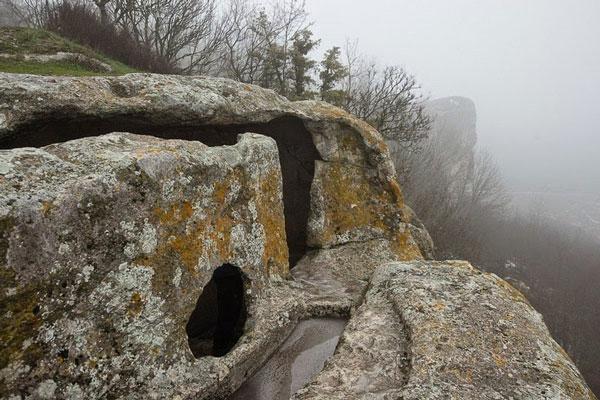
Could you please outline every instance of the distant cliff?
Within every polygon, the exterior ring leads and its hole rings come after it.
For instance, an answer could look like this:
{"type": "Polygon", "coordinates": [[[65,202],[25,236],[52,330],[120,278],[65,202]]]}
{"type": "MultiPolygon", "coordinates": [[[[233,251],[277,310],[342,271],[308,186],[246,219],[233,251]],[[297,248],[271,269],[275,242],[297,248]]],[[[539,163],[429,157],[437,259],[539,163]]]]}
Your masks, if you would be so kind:
{"type": "Polygon", "coordinates": [[[458,191],[468,184],[473,171],[474,157],[474,148],[477,141],[476,124],[476,110],[473,101],[464,97],[453,96],[431,100],[426,105],[427,112],[434,120],[429,140],[435,143],[437,149],[443,152],[452,181],[458,191]]]}

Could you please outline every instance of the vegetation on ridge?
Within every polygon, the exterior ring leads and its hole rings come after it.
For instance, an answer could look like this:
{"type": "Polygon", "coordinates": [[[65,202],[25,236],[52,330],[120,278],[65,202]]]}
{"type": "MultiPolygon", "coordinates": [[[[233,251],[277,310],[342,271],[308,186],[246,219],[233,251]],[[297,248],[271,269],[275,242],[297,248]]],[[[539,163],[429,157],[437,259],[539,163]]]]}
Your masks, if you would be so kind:
{"type": "Polygon", "coordinates": [[[72,42],[46,30],[20,27],[0,27],[0,54],[10,55],[15,57],[0,56],[0,72],[52,75],[73,75],[78,76],[101,75],[118,75],[139,71],[95,52],[88,47],[72,42]],[[97,60],[108,65],[112,68],[112,72],[101,72],[93,70],[90,66],[72,61],[56,61],[42,62],[24,59],[24,55],[52,55],[60,52],[77,53],[97,60]]]}

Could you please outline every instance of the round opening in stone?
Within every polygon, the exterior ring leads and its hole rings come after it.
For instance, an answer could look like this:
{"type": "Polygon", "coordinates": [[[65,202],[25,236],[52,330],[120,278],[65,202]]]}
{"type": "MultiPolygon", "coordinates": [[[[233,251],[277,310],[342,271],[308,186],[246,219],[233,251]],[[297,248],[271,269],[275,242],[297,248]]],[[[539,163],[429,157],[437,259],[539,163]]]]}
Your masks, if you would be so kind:
{"type": "Polygon", "coordinates": [[[186,326],[186,331],[190,348],[196,358],[207,356],[221,357],[227,354],[235,345],[243,333],[247,315],[246,304],[244,294],[244,280],[240,268],[230,264],[224,264],[215,270],[212,277],[203,290],[199,298],[186,326]]]}

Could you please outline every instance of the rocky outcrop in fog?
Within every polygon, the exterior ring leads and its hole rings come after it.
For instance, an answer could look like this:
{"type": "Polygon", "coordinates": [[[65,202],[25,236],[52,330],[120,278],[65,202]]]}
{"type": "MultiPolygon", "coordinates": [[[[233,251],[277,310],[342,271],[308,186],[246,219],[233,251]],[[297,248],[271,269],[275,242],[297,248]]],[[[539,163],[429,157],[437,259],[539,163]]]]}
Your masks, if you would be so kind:
{"type": "Polygon", "coordinates": [[[315,316],[350,316],[335,353],[322,370],[295,398],[355,398],[390,395],[412,398],[496,398],[504,396],[594,398],[570,360],[549,336],[542,320],[517,290],[495,276],[482,273],[463,262],[429,263],[421,260],[432,255],[432,241],[418,217],[406,207],[385,142],[374,128],[334,107],[314,101],[292,103],[268,90],[223,79],[133,74],[120,77],[70,78],[0,74],[0,182],[0,395],[35,399],[100,397],[217,399],[229,396],[263,364],[302,319],[315,316]]]}
{"type": "Polygon", "coordinates": [[[464,97],[455,96],[431,100],[426,103],[426,111],[433,119],[432,129],[428,140],[434,143],[436,149],[444,155],[451,180],[457,191],[461,191],[469,182],[473,171],[474,155],[474,148],[477,141],[476,124],[476,110],[473,101],[464,97]]]}

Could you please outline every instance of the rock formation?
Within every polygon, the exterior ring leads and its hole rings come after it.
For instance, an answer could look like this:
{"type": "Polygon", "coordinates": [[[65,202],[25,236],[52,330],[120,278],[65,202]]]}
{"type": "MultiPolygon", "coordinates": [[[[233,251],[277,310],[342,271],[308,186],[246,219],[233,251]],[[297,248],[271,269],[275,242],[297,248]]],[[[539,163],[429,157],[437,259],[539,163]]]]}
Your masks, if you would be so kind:
{"type": "Polygon", "coordinates": [[[474,147],[477,141],[476,124],[476,111],[473,101],[464,97],[455,96],[432,100],[426,103],[426,111],[433,119],[430,141],[435,145],[439,152],[443,155],[449,175],[457,191],[461,191],[470,181],[473,169],[474,159],[474,147]]]}
{"type": "Polygon", "coordinates": [[[375,394],[375,398],[415,399],[595,399],[571,360],[550,335],[540,316],[518,291],[497,276],[474,269],[469,263],[456,261],[438,262],[415,261],[383,264],[375,270],[365,300],[350,320],[341,338],[336,352],[323,371],[308,385],[293,396],[295,400],[318,399],[356,399],[375,394]]]}
{"type": "Polygon", "coordinates": [[[29,146],[37,147],[67,140],[119,131],[150,135],[170,139],[199,140],[208,145],[233,145],[238,133],[249,132],[261,133],[273,137],[278,144],[283,177],[283,197],[286,215],[286,231],[293,264],[306,250],[307,244],[313,247],[328,247],[351,241],[361,241],[384,237],[388,239],[401,259],[411,259],[420,253],[406,229],[402,195],[384,142],[376,130],[339,109],[324,103],[311,101],[292,103],[270,91],[224,79],[133,74],[117,77],[82,78],[62,77],[48,77],[2,74],[0,78],[0,145],[5,148],[29,146]]]}
{"type": "Polygon", "coordinates": [[[254,134],[243,134],[235,146],[210,148],[198,142],[171,141],[129,134],[114,133],[99,137],[80,139],[39,149],[23,148],[0,154],[2,173],[2,288],[2,390],[17,389],[19,393],[46,392],[47,397],[85,395],[96,396],[101,393],[133,393],[146,379],[149,387],[197,382],[185,328],[200,293],[218,266],[228,262],[240,267],[246,282],[248,314],[253,315],[254,300],[268,283],[270,275],[287,276],[288,267],[279,164],[276,145],[272,139],[254,134]],[[177,371],[175,380],[169,375],[177,371]]]}
{"type": "Polygon", "coordinates": [[[417,261],[430,254],[431,240],[416,216],[405,207],[386,145],[374,128],[336,108],[316,101],[291,103],[270,91],[224,79],[136,74],[119,77],[69,78],[0,74],[0,163],[0,395],[5,398],[225,398],[260,367],[301,319],[311,316],[352,316],[336,352],[320,375],[295,397],[300,398],[355,398],[393,394],[413,398],[488,398],[537,394],[593,398],[573,364],[549,336],[543,322],[519,294],[505,282],[460,263],[437,264],[417,261]],[[225,327],[226,344],[217,347],[225,327]]]}

